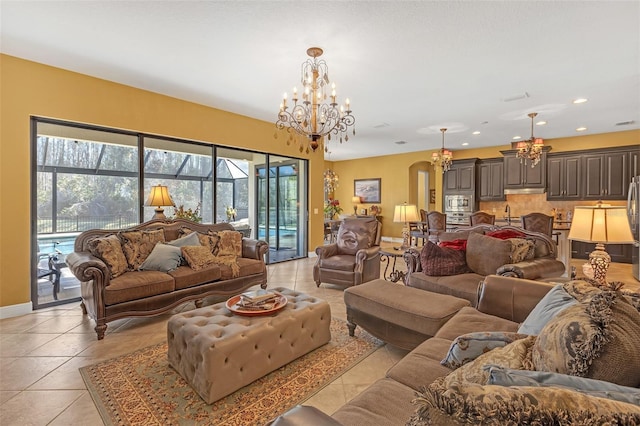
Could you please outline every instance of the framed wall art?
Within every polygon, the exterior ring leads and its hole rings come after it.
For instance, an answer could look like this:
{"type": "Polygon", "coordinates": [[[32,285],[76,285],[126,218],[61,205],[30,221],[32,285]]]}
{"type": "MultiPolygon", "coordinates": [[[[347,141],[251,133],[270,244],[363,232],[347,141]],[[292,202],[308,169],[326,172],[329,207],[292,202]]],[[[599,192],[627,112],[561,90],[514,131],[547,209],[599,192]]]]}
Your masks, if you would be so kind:
{"type": "Polygon", "coordinates": [[[354,196],[361,197],[362,203],[381,203],[381,178],[375,178],[373,179],[358,179],[354,180],[354,196]]]}

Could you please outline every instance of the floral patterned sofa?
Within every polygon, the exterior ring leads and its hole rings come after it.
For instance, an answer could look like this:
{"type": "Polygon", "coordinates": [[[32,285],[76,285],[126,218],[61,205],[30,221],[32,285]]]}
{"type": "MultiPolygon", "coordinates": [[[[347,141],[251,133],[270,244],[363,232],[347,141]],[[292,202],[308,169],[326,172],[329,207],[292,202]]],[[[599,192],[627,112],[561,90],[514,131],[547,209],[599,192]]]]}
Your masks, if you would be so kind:
{"type": "Polygon", "coordinates": [[[208,296],[232,296],[256,285],[267,288],[267,273],[264,257],[268,249],[267,242],[245,238],[228,223],[210,224],[201,224],[181,219],[171,221],[153,220],[131,228],[118,230],[89,230],[82,233],[76,238],[74,251],[65,258],[69,268],[81,283],[82,309],[97,323],[95,328],[98,339],[104,338],[107,323],[124,317],[157,315],[193,299],[198,307],[202,304],[202,299],[208,296]]]}

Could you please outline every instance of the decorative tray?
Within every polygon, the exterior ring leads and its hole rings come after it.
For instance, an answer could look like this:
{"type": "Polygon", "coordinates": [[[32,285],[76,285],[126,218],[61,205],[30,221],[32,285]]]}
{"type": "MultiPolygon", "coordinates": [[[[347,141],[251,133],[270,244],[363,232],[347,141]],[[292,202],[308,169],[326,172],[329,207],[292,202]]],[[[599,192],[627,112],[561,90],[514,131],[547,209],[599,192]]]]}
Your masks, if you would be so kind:
{"type": "Polygon", "coordinates": [[[240,300],[241,295],[237,295],[232,297],[226,301],[226,307],[232,312],[239,315],[250,316],[256,316],[269,315],[274,313],[280,310],[286,306],[288,301],[285,295],[279,295],[276,300],[274,307],[270,309],[258,310],[248,310],[237,304],[240,300]]]}

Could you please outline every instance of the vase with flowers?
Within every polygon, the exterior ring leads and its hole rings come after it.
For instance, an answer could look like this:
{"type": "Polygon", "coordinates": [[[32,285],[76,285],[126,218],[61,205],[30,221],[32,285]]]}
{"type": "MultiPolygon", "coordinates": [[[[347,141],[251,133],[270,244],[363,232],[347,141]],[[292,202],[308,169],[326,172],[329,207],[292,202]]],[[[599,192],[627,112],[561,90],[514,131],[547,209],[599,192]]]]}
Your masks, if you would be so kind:
{"type": "Polygon", "coordinates": [[[326,203],[324,208],[324,212],[326,216],[327,219],[332,219],[337,215],[339,215],[343,210],[340,206],[340,204],[339,200],[335,199],[329,198],[326,203]]]}
{"type": "Polygon", "coordinates": [[[184,219],[199,223],[202,221],[202,217],[200,213],[201,203],[198,203],[194,210],[190,208],[186,209],[185,210],[184,205],[180,205],[180,206],[176,208],[174,206],[174,212],[173,219],[184,219]]]}
{"type": "Polygon", "coordinates": [[[236,218],[237,214],[237,210],[234,208],[230,206],[227,206],[226,209],[226,214],[228,222],[230,222],[236,218]]]}

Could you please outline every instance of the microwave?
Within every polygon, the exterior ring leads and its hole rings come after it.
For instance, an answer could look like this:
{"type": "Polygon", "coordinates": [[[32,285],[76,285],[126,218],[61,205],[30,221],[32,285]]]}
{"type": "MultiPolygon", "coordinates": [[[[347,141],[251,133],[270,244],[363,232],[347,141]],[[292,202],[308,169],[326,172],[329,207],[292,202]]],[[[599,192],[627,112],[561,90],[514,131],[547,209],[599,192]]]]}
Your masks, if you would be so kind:
{"type": "Polygon", "coordinates": [[[473,202],[471,195],[445,195],[445,211],[450,212],[472,212],[472,208],[473,202]]]}

